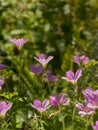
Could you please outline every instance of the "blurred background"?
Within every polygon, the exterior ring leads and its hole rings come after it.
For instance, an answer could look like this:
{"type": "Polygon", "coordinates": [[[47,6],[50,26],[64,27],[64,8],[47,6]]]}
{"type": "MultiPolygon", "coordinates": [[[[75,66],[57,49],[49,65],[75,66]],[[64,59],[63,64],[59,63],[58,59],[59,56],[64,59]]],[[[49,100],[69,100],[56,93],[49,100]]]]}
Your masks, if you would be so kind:
{"type": "MultiPolygon", "coordinates": [[[[19,53],[15,45],[8,40],[11,38],[29,38],[29,41],[23,46],[22,51],[22,58],[24,61],[24,69],[21,71],[23,80],[28,86],[34,84],[36,87],[38,83],[35,77],[29,73],[29,65],[38,63],[33,59],[34,56],[38,56],[42,53],[44,53],[48,56],[53,54],[54,58],[48,66],[53,72],[55,74],[59,77],[63,75],[64,76],[66,71],[70,69],[77,68],[77,67],[73,62],[73,56],[77,54],[78,56],[83,54],[87,56],[91,59],[98,60],[98,4],[98,0],[23,0],[19,1],[15,0],[0,0],[0,63],[5,64],[8,68],[8,72],[5,73],[6,77],[11,80],[9,81],[17,82],[18,78],[15,74],[17,74],[18,64],[17,60],[19,56],[19,53]]],[[[97,76],[97,71],[96,66],[93,71],[92,79],[95,79],[95,72],[97,76]]]]}
{"type": "MultiPolygon", "coordinates": [[[[73,61],[73,57],[76,55],[85,55],[91,59],[98,60],[98,0],[0,0],[0,62],[6,66],[6,70],[0,71],[0,76],[5,77],[5,85],[3,86],[2,93],[0,93],[0,100],[5,99],[13,102],[13,106],[11,115],[12,123],[10,130],[14,130],[17,128],[24,128],[26,123],[26,130],[28,127],[28,114],[30,110],[36,112],[30,107],[33,100],[37,98],[43,101],[45,98],[49,98],[50,94],[49,93],[49,89],[48,85],[50,85],[52,92],[51,94],[59,93],[63,92],[68,94],[71,99],[74,99],[73,92],[73,85],[64,80],[61,79],[61,76],[65,76],[66,70],[72,70],[74,71],[79,68],[73,61]],[[55,58],[48,63],[47,67],[52,70],[52,73],[56,75],[59,79],[56,83],[52,83],[48,84],[47,82],[42,82],[40,77],[38,77],[31,72],[30,71],[30,65],[32,64],[36,65],[39,63],[33,58],[34,56],[38,57],[42,53],[46,54],[47,58],[51,54],[55,58]],[[21,57],[22,69],[20,69],[20,53],[17,48],[14,44],[10,42],[9,38],[29,38],[28,42],[24,45],[21,51],[21,57]],[[21,83],[19,82],[21,77],[21,83]]],[[[81,89],[85,89],[88,87],[93,87],[98,89],[98,65],[94,65],[96,66],[91,66],[87,68],[87,72],[85,74],[85,68],[83,75],[79,80],[79,86],[81,89]]],[[[58,122],[53,124],[53,120],[49,125],[51,127],[46,129],[52,129],[50,128],[56,129],[61,128],[61,124],[56,120],[58,122]]],[[[66,124],[69,123],[72,117],[71,111],[66,109],[66,113],[68,114],[66,124]]],[[[81,129],[84,123],[80,122],[81,129]]],[[[35,127],[35,123],[31,126],[35,127]]]]}

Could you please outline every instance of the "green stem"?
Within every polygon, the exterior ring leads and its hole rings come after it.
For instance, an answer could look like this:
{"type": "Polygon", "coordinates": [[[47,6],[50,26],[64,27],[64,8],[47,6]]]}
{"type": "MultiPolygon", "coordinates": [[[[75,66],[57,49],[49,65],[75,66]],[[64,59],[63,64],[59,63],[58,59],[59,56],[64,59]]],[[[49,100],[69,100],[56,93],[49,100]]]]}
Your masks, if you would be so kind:
{"type": "Polygon", "coordinates": [[[62,122],[63,130],[65,130],[65,124],[64,119],[63,117],[62,122]]]}
{"type": "Polygon", "coordinates": [[[72,122],[73,122],[75,114],[76,108],[74,105],[72,116],[72,122]]]}
{"type": "MultiPolygon", "coordinates": [[[[62,127],[63,129],[61,130],[65,130],[65,123],[64,118],[65,120],[65,115],[62,114],[63,117],[61,121],[62,123],[62,127]]],[[[59,105],[60,115],[62,112],[61,105],[60,107],[59,105]]]]}

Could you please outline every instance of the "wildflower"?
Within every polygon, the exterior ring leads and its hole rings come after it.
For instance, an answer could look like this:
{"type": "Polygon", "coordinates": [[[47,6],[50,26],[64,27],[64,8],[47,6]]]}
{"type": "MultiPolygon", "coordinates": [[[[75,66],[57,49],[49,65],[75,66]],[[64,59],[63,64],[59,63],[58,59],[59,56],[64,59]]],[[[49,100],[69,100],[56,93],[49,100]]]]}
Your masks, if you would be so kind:
{"type": "Polygon", "coordinates": [[[49,70],[47,70],[47,75],[48,79],[50,82],[54,82],[58,80],[58,77],[50,73],[52,72],[49,70]]]}
{"type": "Polygon", "coordinates": [[[61,106],[68,105],[69,105],[70,100],[65,94],[61,93],[60,95],[56,94],[54,96],[50,96],[50,104],[55,107],[58,107],[58,105],[63,105],[61,106]]]}
{"type": "Polygon", "coordinates": [[[90,105],[85,103],[85,105],[82,104],[78,102],[77,104],[76,102],[76,108],[81,111],[78,112],[78,114],[82,117],[83,117],[87,115],[92,115],[94,113],[94,109],[93,109],[88,106],[90,105]]]}
{"type": "Polygon", "coordinates": [[[98,90],[95,90],[95,91],[89,88],[87,89],[82,91],[84,96],[85,96],[85,102],[88,103],[89,107],[93,109],[98,109],[98,90]]]}
{"type": "Polygon", "coordinates": [[[4,69],[5,67],[5,65],[1,64],[0,65],[0,70],[4,69]]]}
{"type": "Polygon", "coordinates": [[[80,56],[74,56],[74,62],[78,64],[79,66],[80,64],[84,65],[88,64],[89,60],[89,58],[84,55],[80,56]]]}
{"type": "Polygon", "coordinates": [[[46,99],[41,103],[41,101],[37,99],[35,99],[34,102],[34,104],[32,104],[32,107],[41,112],[43,112],[49,108],[49,101],[50,100],[46,99]]]}
{"type": "Polygon", "coordinates": [[[23,45],[29,40],[25,38],[18,39],[14,38],[11,38],[10,41],[14,43],[17,47],[19,50],[23,47],[23,45]]]}
{"type": "Polygon", "coordinates": [[[95,125],[93,124],[92,126],[93,130],[98,130],[98,122],[97,120],[95,125]]]}
{"type": "Polygon", "coordinates": [[[62,79],[66,80],[74,84],[77,83],[78,79],[82,76],[82,71],[83,70],[79,69],[75,72],[77,73],[75,73],[70,70],[66,72],[66,77],[62,77],[62,79]]]}
{"type": "Polygon", "coordinates": [[[39,62],[39,63],[43,65],[43,67],[47,65],[49,61],[51,61],[53,58],[53,56],[49,56],[46,60],[46,55],[45,54],[41,54],[38,58],[36,57],[33,58],[39,62]]]}
{"type": "Polygon", "coordinates": [[[31,65],[30,68],[31,72],[32,72],[37,75],[41,74],[43,71],[43,67],[40,63],[39,66],[35,67],[37,66],[31,65]]]}
{"type": "Polygon", "coordinates": [[[1,101],[0,104],[0,117],[5,117],[6,112],[11,109],[12,106],[12,102],[9,102],[7,105],[5,101],[1,101]]]}
{"type": "Polygon", "coordinates": [[[2,90],[2,86],[3,86],[5,82],[4,78],[0,78],[0,90],[2,90]]]}

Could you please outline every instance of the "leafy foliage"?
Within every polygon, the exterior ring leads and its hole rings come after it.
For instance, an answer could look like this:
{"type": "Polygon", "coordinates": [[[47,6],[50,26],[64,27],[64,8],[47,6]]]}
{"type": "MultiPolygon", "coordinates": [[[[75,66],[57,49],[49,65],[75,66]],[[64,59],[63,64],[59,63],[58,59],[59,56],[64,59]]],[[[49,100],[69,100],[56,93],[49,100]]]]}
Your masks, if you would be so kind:
{"type": "MultiPolygon", "coordinates": [[[[13,105],[12,109],[8,113],[5,119],[5,121],[1,121],[1,127],[5,130],[26,130],[24,129],[33,130],[46,130],[51,129],[55,130],[62,129],[62,119],[65,123],[65,128],[68,130],[81,130],[85,129],[85,124],[87,120],[82,119],[78,116],[76,110],[75,113],[74,119],[72,122],[72,115],[74,107],[76,101],[74,95],[74,89],[73,85],[65,81],[61,80],[61,76],[65,74],[66,71],[71,70],[77,71],[78,67],[73,61],[73,55],[85,55],[92,59],[89,63],[83,70],[83,75],[78,82],[79,86],[79,90],[78,99],[83,102],[82,92],[81,94],[82,89],[89,87],[96,89],[98,88],[98,61],[98,57],[97,53],[98,47],[98,11],[97,0],[59,0],[22,0],[18,2],[15,0],[0,0],[0,58],[0,62],[6,66],[6,70],[0,71],[0,77],[4,77],[6,82],[2,89],[0,93],[0,100],[12,101],[13,105]],[[72,99],[71,104],[68,108],[64,108],[60,114],[58,110],[55,114],[56,109],[50,110],[43,115],[41,115],[31,108],[31,104],[35,98],[40,98],[42,101],[45,98],[49,98],[50,94],[49,85],[52,91],[51,94],[59,93],[63,92],[68,94],[71,99],[72,99]],[[49,55],[53,55],[54,59],[48,64],[48,68],[52,70],[52,72],[58,76],[59,80],[55,83],[43,82],[40,76],[35,76],[30,70],[30,65],[33,64],[37,65],[37,63],[33,57],[38,56],[42,53],[49,55]],[[29,39],[27,43],[23,47],[20,55],[20,52],[14,44],[10,42],[9,38],[22,38],[20,37],[29,39]],[[20,58],[21,62],[22,66],[20,66],[20,58]],[[53,112],[51,117],[51,112],[53,112]],[[82,125],[84,121],[84,126],[82,125]]],[[[94,123],[97,119],[97,112],[94,118],[94,123]]],[[[92,129],[89,124],[88,129],[92,129]]]]}

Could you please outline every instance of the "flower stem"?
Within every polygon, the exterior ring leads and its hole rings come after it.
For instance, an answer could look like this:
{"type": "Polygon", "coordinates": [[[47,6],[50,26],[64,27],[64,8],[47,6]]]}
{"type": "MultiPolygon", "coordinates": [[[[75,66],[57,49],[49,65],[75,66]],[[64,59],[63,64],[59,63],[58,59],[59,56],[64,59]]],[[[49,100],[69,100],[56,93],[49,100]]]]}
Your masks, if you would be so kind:
{"type": "Polygon", "coordinates": [[[64,119],[63,117],[62,122],[63,130],[65,130],[65,124],[64,119]]]}

